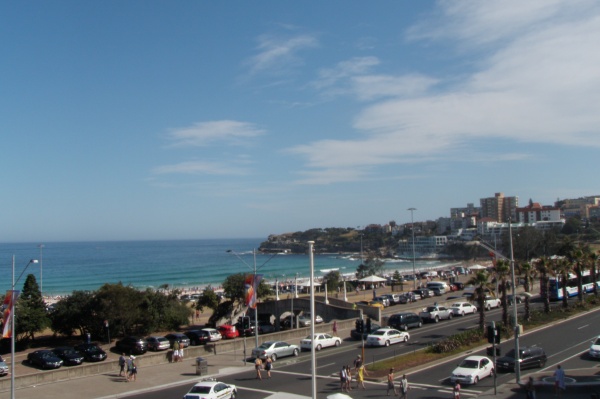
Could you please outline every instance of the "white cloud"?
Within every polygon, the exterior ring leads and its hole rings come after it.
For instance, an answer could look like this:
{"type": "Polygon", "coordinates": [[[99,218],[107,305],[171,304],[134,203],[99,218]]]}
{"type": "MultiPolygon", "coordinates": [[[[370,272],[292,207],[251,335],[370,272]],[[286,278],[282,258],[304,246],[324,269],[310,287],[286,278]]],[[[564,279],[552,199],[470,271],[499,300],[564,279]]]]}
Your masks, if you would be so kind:
{"type": "Polygon", "coordinates": [[[323,68],[318,73],[318,79],[312,83],[315,88],[321,90],[335,85],[340,81],[356,75],[365,73],[374,66],[378,65],[380,62],[378,58],[370,56],[368,57],[356,57],[350,60],[340,62],[333,68],[323,68]]]}
{"type": "Polygon", "coordinates": [[[164,175],[165,174],[181,174],[204,175],[246,175],[248,170],[234,166],[228,163],[205,161],[189,161],[187,162],[182,162],[177,164],[167,165],[157,167],[153,169],[154,174],[164,175]]]}
{"type": "Polygon", "coordinates": [[[256,137],[265,134],[265,131],[248,122],[242,122],[230,120],[222,120],[218,121],[200,122],[188,127],[179,129],[175,129],[169,132],[168,136],[173,142],[173,146],[205,146],[214,142],[226,142],[230,144],[238,144],[247,143],[248,140],[256,137]]]}
{"type": "MultiPolygon", "coordinates": [[[[343,64],[321,73],[320,88],[330,90],[343,85],[342,78],[352,81],[355,96],[364,100],[380,100],[363,109],[355,118],[354,126],[362,135],[360,139],[322,140],[289,149],[307,158],[308,175],[312,181],[347,181],[355,175],[357,181],[375,171],[374,167],[390,163],[417,162],[479,151],[471,143],[482,145],[500,139],[515,143],[541,143],[600,147],[600,113],[596,112],[600,99],[600,53],[597,49],[600,38],[600,3],[581,1],[517,2],[512,5],[506,2],[477,2],[441,2],[442,16],[427,35],[422,26],[432,27],[431,23],[422,24],[410,31],[411,38],[424,38],[449,41],[476,62],[478,70],[458,76],[440,78],[424,76],[416,72],[411,75],[367,75],[363,73],[380,62],[375,62],[343,64]]],[[[506,160],[522,159],[531,155],[523,153],[492,154],[489,159],[506,160]]]]}
{"type": "Polygon", "coordinates": [[[257,49],[258,53],[252,57],[246,62],[253,74],[267,70],[280,69],[296,63],[300,61],[296,54],[301,50],[318,46],[318,42],[315,36],[305,34],[284,38],[266,34],[259,36],[257,49]]]}

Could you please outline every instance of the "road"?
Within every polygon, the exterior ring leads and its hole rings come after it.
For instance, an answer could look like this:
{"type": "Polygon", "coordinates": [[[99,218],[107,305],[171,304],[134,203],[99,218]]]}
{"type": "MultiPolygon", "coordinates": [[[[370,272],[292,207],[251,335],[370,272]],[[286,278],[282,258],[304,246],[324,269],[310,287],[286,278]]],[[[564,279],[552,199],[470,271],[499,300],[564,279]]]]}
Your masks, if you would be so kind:
{"type": "MultiPolygon", "coordinates": [[[[537,345],[544,348],[548,356],[546,369],[553,370],[559,362],[566,370],[596,366],[597,362],[591,360],[585,355],[592,339],[600,333],[600,311],[593,311],[567,321],[537,330],[526,334],[520,338],[520,345],[537,345]]],[[[238,397],[262,399],[276,394],[281,399],[286,392],[291,399],[295,395],[310,397],[311,387],[310,362],[310,354],[304,351],[299,358],[282,359],[275,363],[272,380],[256,380],[253,370],[224,377],[220,380],[238,386],[239,392],[238,397]]],[[[427,325],[420,329],[410,330],[411,340],[408,345],[400,344],[385,348],[365,348],[366,363],[415,350],[431,341],[464,329],[476,327],[478,319],[477,314],[434,324],[427,325]]],[[[346,339],[340,348],[327,348],[317,353],[317,391],[320,398],[340,391],[338,373],[340,366],[346,364],[351,365],[353,360],[360,351],[361,347],[359,342],[346,339]]],[[[445,361],[411,373],[408,378],[412,387],[410,398],[451,398],[451,388],[447,378],[461,358],[450,358],[445,361]]],[[[185,385],[132,396],[134,398],[154,399],[165,398],[181,398],[191,386],[185,385]]],[[[384,383],[366,382],[367,390],[354,390],[350,393],[353,398],[369,398],[385,395],[386,388],[384,383]]],[[[475,386],[463,387],[462,397],[475,397],[483,392],[494,388],[494,378],[486,378],[475,386]]],[[[515,380],[514,372],[497,375],[496,385],[515,380]]],[[[514,340],[499,344],[503,354],[514,347],[514,340]]],[[[490,320],[498,319],[501,312],[497,310],[487,313],[490,320]]],[[[529,372],[524,370],[523,375],[529,372]]]]}

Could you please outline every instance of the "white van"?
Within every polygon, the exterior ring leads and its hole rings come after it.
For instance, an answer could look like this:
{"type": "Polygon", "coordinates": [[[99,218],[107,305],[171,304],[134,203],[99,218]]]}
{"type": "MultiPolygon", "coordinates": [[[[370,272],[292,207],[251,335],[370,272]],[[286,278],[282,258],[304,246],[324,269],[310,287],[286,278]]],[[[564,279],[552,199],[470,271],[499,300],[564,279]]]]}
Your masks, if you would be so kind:
{"type": "Polygon", "coordinates": [[[426,288],[431,289],[435,288],[439,290],[440,294],[444,294],[449,291],[449,286],[444,282],[438,281],[434,281],[436,282],[428,282],[426,288]]]}

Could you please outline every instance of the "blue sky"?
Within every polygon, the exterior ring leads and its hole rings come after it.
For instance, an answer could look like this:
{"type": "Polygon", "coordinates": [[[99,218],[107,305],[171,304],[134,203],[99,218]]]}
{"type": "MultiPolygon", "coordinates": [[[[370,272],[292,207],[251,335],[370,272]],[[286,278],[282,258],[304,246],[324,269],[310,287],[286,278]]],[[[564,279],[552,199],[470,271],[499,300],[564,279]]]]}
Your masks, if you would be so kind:
{"type": "Polygon", "coordinates": [[[416,207],[415,221],[448,216],[450,207],[461,207],[497,192],[550,205],[558,199],[600,194],[598,172],[600,112],[600,4],[596,1],[499,1],[312,1],[210,2],[200,1],[4,2],[0,16],[0,38],[3,50],[0,62],[0,182],[0,238],[1,242],[256,237],[318,227],[349,227],[411,221],[407,208],[416,207]]]}

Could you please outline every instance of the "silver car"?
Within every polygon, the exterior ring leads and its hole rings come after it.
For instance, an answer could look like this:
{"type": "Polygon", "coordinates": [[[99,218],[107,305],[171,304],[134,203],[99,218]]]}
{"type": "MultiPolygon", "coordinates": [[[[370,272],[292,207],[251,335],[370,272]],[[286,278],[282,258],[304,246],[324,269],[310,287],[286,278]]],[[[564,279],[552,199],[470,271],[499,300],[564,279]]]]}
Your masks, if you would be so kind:
{"type": "Polygon", "coordinates": [[[252,350],[252,358],[259,358],[264,360],[270,357],[274,362],[278,357],[293,356],[298,356],[300,352],[300,349],[298,345],[291,344],[281,341],[267,341],[258,347],[252,350]]]}

